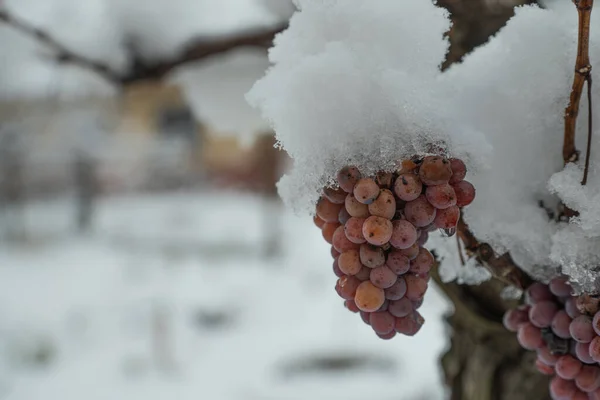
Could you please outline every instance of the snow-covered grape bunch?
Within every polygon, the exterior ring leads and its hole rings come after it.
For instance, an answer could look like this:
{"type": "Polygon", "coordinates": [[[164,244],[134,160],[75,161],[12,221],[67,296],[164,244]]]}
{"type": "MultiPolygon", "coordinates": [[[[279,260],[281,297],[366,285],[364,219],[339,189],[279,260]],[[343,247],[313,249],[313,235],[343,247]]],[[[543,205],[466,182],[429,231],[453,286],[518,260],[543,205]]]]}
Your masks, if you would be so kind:
{"type": "Polygon", "coordinates": [[[466,165],[460,159],[448,159],[441,156],[429,156],[403,161],[396,172],[379,172],[373,177],[364,177],[355,166],[347,166],[338,171],[336,187],[326,187],[316,206],[315,224],[320,228],[326,241],[332,245],[333,269],[338,278],[335,289],[350,311],[360,314],[364,322],[370,326],[381,339],[390,339],[399,333],[411,336],[419,331],[424,321],[418,310],[422,303],[430,277],[429,273],[434,263],[434,257],[424,246],[431,231],[442,229],[449,235],[454,235],[460,216],[460,208],[470,204],[475,196],[475,187],[465,180],[466,165]]]}
{"type": "Polygon", "coordinates": [[[520,345],[526,349],[537,351],[536,367],[542,373],[553,376],[549,389],[554,400],[600,400],[600,303],[598,299],[585,295],[579,297],[571,296],[571,288],[566,278],[560,277],[554,279],[547,285],[537,282],[531,285],[526,292],[526,304],[508,311],[504,316],[504,324],[507,329],[516,333],[520,345]]]}

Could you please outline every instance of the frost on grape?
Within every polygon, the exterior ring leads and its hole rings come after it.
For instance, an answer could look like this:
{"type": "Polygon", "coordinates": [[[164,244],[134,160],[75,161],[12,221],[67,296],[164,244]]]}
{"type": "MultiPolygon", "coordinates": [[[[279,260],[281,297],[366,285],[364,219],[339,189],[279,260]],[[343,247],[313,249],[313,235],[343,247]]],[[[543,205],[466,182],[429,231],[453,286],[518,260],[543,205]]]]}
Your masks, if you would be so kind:
{"type": "MultiPolygon", "coordinates": [[[[588,186],[581,188],[581,170],[570,165],[563,171],[562,151],[564,111],[569,101],[577,43],[577,14],[571,1],[546,0],[543,8],[528,6],[516,8],[516,14],[496,36],[443,74],[438,70],[448,46],[442,35],[450,28],[446,12],[427,1],[415,0],[366,2],[359,0],[297,0],[298,11],[292,16],[290,28],[278,37],[269,57],[273,65],[247,96],[274,128],[280,144],[294,159],[294,169],[278,183],[283,200],[298,212],[311,213],[322,187],[331,181],[338,168],[354,163],[367,173],[392,167],[396,160],[432,151],[431,144],[446,143],[449,154],[467,161],[468,177],[477,190],[477,200],[464,210],[464,218],[479,241],[489,243],[499,255],[509,251],[515,262],[534,278],[546,282],[561,272],[570,275],[576,288],[589,291],[596,288],[593,270],[600,265],[600,139],[596,130],[588,186]],[[570,224],[554,222],[547,210],[556,211],[560,200],[580,212],[580,218],[570,224]]],[[[446,279],[477,280],[478,267],[457,262],[456,250],[447,250],[454,258],[445,272],[446,279]]],[[[578,127],[578,147],[585,156],[586,107],[582,107],[578,127]]],[[[591,60],[600,60],[600,29],[591,29],[591,60]]],[[[592,26],[600,26],[600,13],[592,13],[592,26]]],[[[593,96],[599,97],[600,90],[595,84],[593,96]]]]}

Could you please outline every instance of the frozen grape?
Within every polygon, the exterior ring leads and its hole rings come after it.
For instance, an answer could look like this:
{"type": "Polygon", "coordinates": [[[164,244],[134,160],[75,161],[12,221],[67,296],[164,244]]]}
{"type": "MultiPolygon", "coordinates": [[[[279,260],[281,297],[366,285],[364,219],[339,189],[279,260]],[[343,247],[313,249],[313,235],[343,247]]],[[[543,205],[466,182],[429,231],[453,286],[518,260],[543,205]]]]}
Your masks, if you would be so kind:
{"type": "Polygon", "coordinates": [[[355,297],[355,301],[360,310],[364,311],[369,312],[377,311],[383,304],[385,300],[385,295],[383,289],[379,288],[375,286],[369,281],[364,281],[357,286],[355,297]]]}
{"type": "Polygon", "coordinates": [[[410,263],[409,259],[405,256],[398,250],[393,250],[388,253],[386,264],[390,270],[392,270],[396,275],[400,275],[404,274],[409,271],[410,267],[410,263]]]}
{"type": "Polygon", "coordinates": [[[405,207],[404,212],[407,220],[417,227],[424,227],[432,223],[436,216],[436,208],[428,202],[425,196],[421,195],[416,199],[407,203],[405,207]]]}
{"type": "Polygon", "coordinates": [[[408,274],[404,276],[407,286],[407,291],[405,295],[409,300],[413,301],[417,301],[421,299],[424,295],[427,289],[428,283],[427,285],[427,280],[413,274],[408,274]]]}
{"type": "Polygon", "coordinates": [[[334,233],[335,233],[340,224],[336,223],[325,223],[323,226],[322,230],[322,234],[327,243],[332,244],[333,240],[334,233]]]}
{"type": "Polygon", "coordinates": [[[325,187],[327,188],[324,188],[323,195],[331,202],[335,204],[344,204],[347,193],[342,189],[340,188],[325,187]]]}
{"type": "Polygon", "coordinates": [[[350,300],[354,299],[357,289],[361,283],[358,279],[353,276],[347,276],[345,275],[338,279],[338,283],[340,290],[340,296],[346,300],[350,300]]]}
{"type": "Polygon", "coordinates": [[[369,268],[375,268],[384,265],[386,261],[384,252],[382,248],[366,243],[361,245],[359,250],[360,258],[362,264],[369,268]]]}
{"type": "Polygon", "coordinates": [[[451,168],[451,164],[448,159],[438,156],[429,156],[424,158],[419,170],[419,176],[422,182],[428,186],[437,185],[448,183],[453,173],[451,168]]]}
{"type": "Polygon", "coordinates": [[[545,364],[538,359],[535,363],[536,369],[542,374],[551,376],[554,375],[554,370],[552,367],[545,364]]]}
{"type": "Polygon", "coordinates": [[[361,281],[365,281],[370,279],[370,277],[371,269],[364,266],[362,266],[361,270],[356,274],[354,275],[361,281]]]}
{"type": "Polygon", "coordinates": [[[581,314],[578,309],[574,298],[568,298],[565,303],[565,310],[569,316],[569,317],[574,318],[578,317],[581,314]]]}
{"type": "Polygon", "coordinates": [[[563,339],[571,339],[570,330],[570,324],[572,320],[567,313],[563,310],[559,310],[554,316],[551,325],[553,333],[557,336],[563,339]]]}
{"type": "Polygon", "coordinates": [[[353,300],[345,300],[344,304],[346,308],[350,311],[354,313],[358,313],[360,311],[353,300]]]}
{"type": "Polygon", "coordinates": [[[393,178],[393,174],[389,172],[385,172],[381,171],[376,174],[376,182],[380,187],[385,188],[389,188],[392,186],[393,178]]]}
{"type": "Polygon", "coordinates": [[[594,362],[593,358],[592,358],[589,350],[590,344],[588,343],[576,343],[575,346],[575,353],[578,359],[584,363],[589,364],[593,364],[594,362]]]}
{"type": "Polygon", "coordinates": [[[393,220],[392,225],[393,229],[391,237],[389,241],[392,246],[398,249],[406,249],[410,247],[416,243],[417,239],[417,231],[414,225],[409,222],[405,220],[393,220]]]}
{"type": "Polygon", "coordinates": [[[467,181],[462,181],[458,183],[453,185],[454,190],[456,195],[457,202],[456,200],[456,205],[459,207],[464,207],[472,203],[475,197],[475,189],[471,183],[467,181]]]}
{"type": "Polygon", "coordinates": [[[545,346],[537,350],[538,358],[545,364],[549,366],[554,366],[558,360],[559,356],[555,355],[551,353],[547,346],[545,346]]]}
{"type": "Polygon", "coordinates": [[[424,274],[428,273],[431,269],[434,263],[434,258],[432,254],[425,248],[421,248],[416,258],[410,262],[410,271],[415,274],[424,274]]]}
{"type": "Polygon", "coordinates": [[[362,228],[363,234],[367,242],[371,244],[380,246],[388,242],[392,236],[393,228],[392,222],[390,220],[380,217],[375,216],[371,216],[365,220],[362,228]]]}
{"type": "Polygon", "coordinates": [[[381,311],[377,312],[370,313],[370,325],[376,333],[384,335],[394,331],[395,325],[395,318],[387,311],[381,311]]]}
{"type": "Polygon", "coordinates": [[[372,179],[368,178],[363,178],[358,181],[354,187],[353,192],[354,196],[360,203],[367,204],[371,204],[379,195],[380,189],[376,182],[372,179]]]}
{"type": "MultiPolygon", "coordinates": [[[[413,260],[419,254],[420,248],[417,242],[410,247],[406,249],[400,249],[399,251],[402,255],[406,256],[409,260],[413,260]]],[[[421,236],[423,233],[422,231],[421,236]]]]}
{"type": "Polygon", "coordinates": [[[371,270],[370,277],[370,281],[376,286],[382,289],[390,288],[397,280],[397,276],[391,269],[384,265],[384,266],[377,267],[371,270]]]}
{"type": "Polygon", "coordinates": [[[552,379],[550,386],[550,391],[553,396],[553,398],[558,399],[570,399],[577,391],[577,387],[573,381],[563,379],[557,376],[552,379]]]}
{"type": "Polygon", "coordinates": [[[580,371],[582,367],[582,363],[571,355],[565,355],[560,357],[559,357],[555,365],[555,370],[558,376],[564,379],[571,380],[575,378],[580,371]]]}
{"type": "Polygon", "coordinates": [[[333,269],[334,273],[338,278],[343,276],[344,274],[339,267],[337,259],[334,259],[333,264],[333,269]]]}
{"type": "Polygon", "coordinates": [[[550,326],[555,315],[558,310],[557,306],[554,302],[550,301],[545,301],[534,304],[529,311],[529,318],[531,323],[536,326],[540,328],[545,328],[550,326]]]}
{"type": "Polygon", "coordinates": [[[582,315],[572,320],[569,328],[572,338],[578,342],[585,343],[589,343],[593,339],[595,335],[594,330],[592,326],[592,320],[588,316],[582,315]]]}
{"type": "Polygon", "coordinates": [[[362,176],[359,170],[354,166],[344,166],[337,174],[337,180],[340,188],[346,192],[351,193],[353,190],[356,183],[360,180],[362,176]]]}
{"type": "Polygon", "coordinates": [[[563,297],[570,296],[572,289],[566,277],[559,277],[551,280],[548,285],[549,289],[555,296],[559,297],[563,297]]]}
{"type": "Polygon", "coordinates": [[[424,318],[416,310],[408,315],[403,317],[396,318],[395,324],[395,328],[396,332],[409,336],[414,336],[421,328],[424,322],[424,318]]]}
{"type": "Polygon", "coordinates": [[[368,208],[368,205],[361,203],[356,199],[352,193],[347,195],[345,202],[345,207],[349,215],[353,217],[366,218],[370,215],[368,208]]]}
{"type": "Polygon", "coordinates": [[[357,244],[361,244],[366,241],[363,234],[362,229],[365,219],[363,218],[352,217],[345,223],[344,228],[345,234],[348,240],[352,242],[357,244]]]}
{"type": "Polygon", "coordinates": [[[416,199],[422,194],[423,185],[421,181],[417,175],[411,174],[401,174],[396,180],[394,184],[394,192],[397,197],[402,200],[408,202],[416,199]]]}
{"type": "Polygon", "coordinates": [[[321,229],[325,223],[325,221],[321,219],[318,215],[316,215],[313,217],[313,221],[318,228],[321,229]]]}
{"type": "Polygon", "coordinates": [[[596,362],[600,362],[600,336],[597,336],[590,342],[588,350],[591,358],[596,362]]]}
{"type": "Polygon", "coordinates": [[[444,184],[440,185],[431,186],[427,187],[425,195],[428,201],[435,207],[439,209],[445,209],[451,206],[456,205],[456,195],[454,191],[453,187],[448,184],[444,184]]]}
{"type": "Polygon", "coordinates": [[[418,239],[416,244],[420,247],[422,247],[426,244],[429,235],[428,232],[422,232],[420,237],[418,239]]]}
{"type": "Polygon", "coordinates": [[[519,342],[522,347],[528,350],[535,350],[543,346],[544,344],[541,333],[541,330],[528,322],[521,325],[518,330],[517,337],[519,342]]]}
{"type": "Polygon", "coordinates": [[[393,316],[398,317],[403,317],[409,315],[413,310],[413,305],[411,301],[405,297],[395,301],[390,301],[389,305],[388,310],[393,316]]]}
{"type": "Polygon", "coordinates": [[[579,373],[575,378],[575,383],[578,388],[583,391],[588,393],[594,391],[600,387],[600,368],[597,366],[584,365],[579,373]]]}
{"type": "Polygon", "coordinates": [[[517,332],[519,327],[525,323],[529,322],[528,311],[523,309],[512,309],[507,311],[504,315],[503,319],[503,323],[506,329],[512,332],[517,332]]]}
{"type": "Polygon", "coordinates": [[[338,259],[338,264],[339,268],[344,274],[349,275],[356,275],[361,269],[363,267],[360,261],[359,254],[359,250],[353,249],[342,253],[338,259]]]}
{"type": "Polygon", "coordinates": [[[332,243],[335,249],[341,253],[345,252],[352,249],[358,249],[359,245],[350,241],[347,237],[345,233],[344,226],[339,225],[336,229],[333,235],[332,239],[332,243]]]}
{"type": "Polygon", "coordinates": [[[460,218],[460,210],[458,206],[453,206],[443,209],[438,209],[434,220],[434,224],[441,229],[452,229],[456,227],[460,218]]]}
{"type": "Polygon", "coordinates": [[[467,170],[466,166],[462,160],[456,158],[450,158],[450,166],[451,164],[452,174],[448,183],[453,184],[460,182],[465,178],[467,170]]]}
{"type": "Polygon", "coordinates": [[[392,219],[396,212],[396,202],[394,196],[391,191],[387,189],[384,189],[380,191],[379,195],[372,203],[368,205],[368,209],[371,215],[382,217],[388,219],[392,219]]]}
{"type": "Polygon", "coordinates": [[[526,291],[526,299],[529,304],[533,304],[537,302],[549,300],[553,300],[553,296],[547,286],[539,282],[535,282],[528,287],[526,291]]]}
{"type": "Polygon", "coordinates": [[[326,222],[337,222],[339,213],[342,206],[341,204],[336,204],[331,202],[323,197],[318,200],[316,207],[317,216],[326,222]]]}
{"type": "Polygon", "coordinates": [[[346,223],[351,217],[351,216],[346,209],[345,207],[346,206],[342,207],[341,208],[338,215],[338,221],[342,224],[346,224],[346,223]]]}
{"type": "Polygon", "coordinates": [[[407,288],[406,283],[403,277],[398,277],[396,281],[393,285],[388,288],[384,289],[386,299],[391,300],[400,300],[406,293],[407,288]]]}

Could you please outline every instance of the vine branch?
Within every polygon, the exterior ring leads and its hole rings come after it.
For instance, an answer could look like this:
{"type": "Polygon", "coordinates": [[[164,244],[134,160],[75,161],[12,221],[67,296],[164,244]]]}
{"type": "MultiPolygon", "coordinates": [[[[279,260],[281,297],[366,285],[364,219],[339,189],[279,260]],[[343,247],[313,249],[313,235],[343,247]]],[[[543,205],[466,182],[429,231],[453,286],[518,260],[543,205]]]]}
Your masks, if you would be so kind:
{"type": "Polygon", "coordinates": [[[282,31],[287,28],[287,22],[276,26],[240,32],[231,35],[215,37],[199,37],[192,40],[179,52],[171,58],[159,60],[144,61],[134,47],[129,47],[132,64],[125,72],[115,70],[109,65],[77,53],[71,50],[50,34],[20,18],[16,17],[5,10],[0,10],[0,20],[17,31],[36,40],[50,48],[55,52],[54,58],[58,63],[71,64],[92,71],[111,83],[121,87],[137,82],[147,80],[160,80],[175,69],[187,64],[203,60],[215,55],[219,55],[238,48],[247,47],[266,49],[271,46],[275,36],[282,31]]]}
{"type": "MultiPolygon", "coordinates": [[[[565,111],[564,141],[563,144],[563,160],[565,164],[577,161],[579,157],[579,153],[576,149],[575,142],[576,126],[583,89],[585,83],[591,84],[591,67],[589,55],[589,38],[591,14],[594,0],[572,0],[577,9],[579,17],[579,28],[577,54],[574,77],[569,103],[565,111]]],[[[582,183],[585,184],[587,177],[587,172],[589,160],[589,149],[586,158],[586,166],[582,183]]],[[[591,124],[589,128],[591,132],[591,124]]]]}

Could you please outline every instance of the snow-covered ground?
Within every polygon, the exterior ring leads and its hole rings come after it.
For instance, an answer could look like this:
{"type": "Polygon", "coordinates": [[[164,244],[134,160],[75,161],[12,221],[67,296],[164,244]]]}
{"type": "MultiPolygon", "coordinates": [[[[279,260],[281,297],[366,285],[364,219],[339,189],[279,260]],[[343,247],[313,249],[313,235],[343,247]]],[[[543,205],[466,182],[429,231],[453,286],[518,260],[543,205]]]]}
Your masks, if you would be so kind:
{"type": "Polygon", "coordinates": [[[261,253],[265,230],[277,225],[277,218],[267,222],[262,212],[266,205],[252,195],[231,193],[183,193],[102,200],[94,233],[86,236],[75,235],[70,228],[71,202],[63,201],[33,205],[26,210],[30,240],[24,245],[6,244],[0,245],[0,398],[14,400],[147,400],[170,399],[235,400],[315,400],[328,399],[433,400],[445,398],[437,359],[448,343],[441,317],[450,307],[435,287],[429,290],[422,310],[427,322],[415,338],[398,337],[391,341],[380,341],[358,317],[344,309],[333,289],[334,279],[328,246],[310,220],[298,218],[284,211],[281,217],[283,245],[281,256],[267,260],[261,253]]]}

